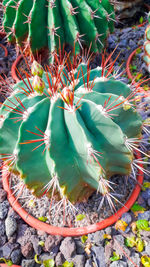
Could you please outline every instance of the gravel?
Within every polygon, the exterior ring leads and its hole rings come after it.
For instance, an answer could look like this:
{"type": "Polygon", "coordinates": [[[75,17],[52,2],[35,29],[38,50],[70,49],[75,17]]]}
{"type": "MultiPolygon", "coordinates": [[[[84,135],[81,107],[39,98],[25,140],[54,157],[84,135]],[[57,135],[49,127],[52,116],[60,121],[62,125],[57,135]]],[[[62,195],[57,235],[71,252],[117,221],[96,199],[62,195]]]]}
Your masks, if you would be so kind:
{"type": "MultiPolygon", "coordinates": [[[[89,235],[87,240],[84,245],[81,241],[81,237],[75,238],[65,237],[67,238],[51,236],[41,231],[33,229],[23,222],[23,221],[11,208],[6,198],[6,194],[1,187],[1,180],[0,182],[0,257],[4,257],[7,259],[11,259],[14,264],[19,264],[23,267],[38,267],[40,264],[35,263],[34,257],[36,253],[40,261],[53,258],[55,261],[56,266],[62,265],[65,260],[73,262],[75,267],[91,267],[95,266],[102,267],[129,267],[133,266],[133,262],[138,266],[140,266],[140,259],[142,255],[150,255],[150,232],[144,231],[139,232],[141,236],[146,242],[145,248],[142,253],[135,251],[135,248],[127,248],[124,243],[126,237],[132,235],[131,226],[132,222],[138,219],[145,219],[150,220],[150,213],[149,209],[150,205],[150,188],[142,192],[137,200],[139,204],[146,208],[146,212],[138,214],[137,219],[131,211],[125,213],[121,219],[127,223],[128,225],[125,232],[118,230],[116,230],[114,225],[105,229],[89,235]],[[114,251],[120,255],[120,260],[114,262],[110,262],[110,257],[112,257],[114,251]],[[104,238],[104,235],[111,235],[111,239],[104,238]],[[125,254],[129,256],[130,260],[125,256],[125,254]],[[88,245],[89,250],[85,250],[88,245]],[[39,242],[43,240],[43,244],[39,242]]],[[[115,33],[110,35],[108,39],[108,47],[107,51],[110,52],[119,44],[113,56],[115,58],[120,51],[120,55],[115,65],[116,71],[122,63],[125,68],[126,61],[130,53],[137,47],[143,44],[144,40],[144,33],[146,25],[140,28],[136,28],[128,27],[128,25],[122,25],[121,28],[116,28],[115,33]]],[[[13,82],[10,74],[10,68],[16,57],[16,53],[13,46],[7,46],[8,50],[8,58],[3,58],[0,52],[0,74],[9,76],[8,77],[9,84],[13,82]]],[[[138,55],[138,70],[142,69],[144,72],[145,67],[142,61],[142,53],[138,55]]],[[[149,110],[146,114],[145,110],[142,115],[145,120],[149,114],[149,110]]],[[[149,175],[145,173],[144,181],[149,181],[149,175]]],[[[122,80],[127,83],[130,82],[126,76],[122,80]]],[[[6,87],[2,85],[1,90],[5,91],[6,87]]],[[[5,40],[0,40],[1,44],[5,44],[5,40]]],[[[0,97],[2,101],[4,98],[0,97]]],[[[99,56],[95,59],[98,60],[99,56]]],[[[146,75],[146,69],[144,73],[146,75]]]]}

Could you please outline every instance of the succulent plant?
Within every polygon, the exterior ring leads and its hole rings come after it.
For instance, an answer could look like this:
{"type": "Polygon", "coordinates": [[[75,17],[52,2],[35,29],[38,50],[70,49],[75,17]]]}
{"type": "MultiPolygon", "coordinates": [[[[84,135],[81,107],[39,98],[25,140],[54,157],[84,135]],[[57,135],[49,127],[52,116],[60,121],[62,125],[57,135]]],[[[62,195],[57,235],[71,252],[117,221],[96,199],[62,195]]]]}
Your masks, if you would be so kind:
{"type": "Polygon", "coordinates": [[[83,45],[89,47],[92,42],[91,52],[96,52],[101,50],[105,42],[108,32],[112,32],[114,27],[114,12],[113,5],[107,0],[101,0],[103,1],[95,0],[53,0],[3,0],[4,13],[3,24],[4,29],[7,34],[9,42],[16,42],[19,46],[30,47],[30,50],[34,53],[42,49],[48,48],[52,55],[56,47],[57,50],[60,42],[63,47],[64,44],[74,48],[75,44],[75,52],[79,53],[83,45]]]}
{"type": "Polygon", "coordinates": [[[2,105],[0,111],[0,153],[1,157],[7,164],[10,170],[19,173],[22,180],[32,193],[38,197],[46,194],[50,197],[57,195],[60,199],[65,198],[74,203],[88,198],[93,191],[97,190],[104,196],[108,196],[110,187],[109,179],[112,175],[117,174],[126,175],[130,174],[134,160],[133,146],[138,151],[138,143],[141,137],[142,121],[133,104],[135,99],[135,92],[131,90],[129,86],[120,81],[115,79],[111,74],[113,67],[113,62],[109,69],[104,62],[101,67],[90,70],[89,65],[84,63],[77,64],[73,64],[65,60],[63,64],[55,65],[55,70],[47,66],[44,73],[40,65],[35,62],[33,64],[31,74],[14,86],[11,94],[2,105]]]}
{"type": "Polygon", "coordinates": [[[150,11],[148,15],[148,20],[149,24],[146,29],[145,34],[144,50],[144,56],[143,58],[146,64],[148,72],[150,72],[150,11]]]}

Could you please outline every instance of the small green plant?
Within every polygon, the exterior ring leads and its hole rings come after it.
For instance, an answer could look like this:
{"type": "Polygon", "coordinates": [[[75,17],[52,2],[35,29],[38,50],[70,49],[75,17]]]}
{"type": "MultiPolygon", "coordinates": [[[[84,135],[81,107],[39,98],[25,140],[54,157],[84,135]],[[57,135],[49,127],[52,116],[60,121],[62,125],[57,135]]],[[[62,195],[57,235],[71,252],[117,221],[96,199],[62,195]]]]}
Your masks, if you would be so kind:
{"type": "Polygon", "coordinates": [[[91,50],[93,52],[100,51],[103,47],[109,31],[112,32],[114,28],[114,7],[109,0],[95,1],[91,0],[49,0],[51,1],[43,0],[25,0],[19,1],[7,0],[3,0],[4,17],[3,18],[3,26],[9,42],[15,42],[19,46],[30,49],[34,53],[42,49],[48,48],[51,56],[53,54],[54,50],[58,48],[61,42],[62,47],[64,44],[73,48],[75,44],[75,52],[79,53],[83,46],[89,47],[92,43],[91,50]]]}

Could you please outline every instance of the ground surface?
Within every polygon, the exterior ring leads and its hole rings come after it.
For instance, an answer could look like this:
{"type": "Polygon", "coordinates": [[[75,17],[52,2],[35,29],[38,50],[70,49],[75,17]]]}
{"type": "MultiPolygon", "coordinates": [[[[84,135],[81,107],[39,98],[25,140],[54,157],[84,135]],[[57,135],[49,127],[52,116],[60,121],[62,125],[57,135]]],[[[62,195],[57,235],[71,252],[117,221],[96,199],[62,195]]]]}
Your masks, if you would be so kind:
{"type": "MultiPolygon", "coordinates": [[[[103,267],[108,266],[113,267],[140,266],[140,260],[143,255],[150,255],[150,231],[140,231],[141,240],[145,242],[143,250],[141,252],[137,251],[135,247],[130,248],[125,245],[125,238],[132,236],[137,237],[137,233],[133,233],[132,223],[140,219],[145,219],[150,221],[150,188],[142,191],[138,199],[138,203],[145,208],[144,212],[140,213],[136,216],[131,210],[123,215],[122,220],[126,222],[127,226],[125,231],[120,230],[116,230],[115,225],[109,227],[104,230],[88,235],[85,244],[82,237],[74,238],[68,237],[66,238],[48,235],[44,232],[38,231],[28,226],[11,208],[6,198],[6,194],[3,189],[0,182],[0,257],[11,260],[15,264],[20,264],[25,267],[32,266],[40,266],[45,259],[54,259],[56,266],[61,266],[66,261],[73,262],[75,267],[103,267]],[[109,260],[113,255],[114,250],[119,255],[119,259],[113,262],[109,260]],[[42,262],[39,264],[35,262],[42,262]]],[[[142,27],[137,27],[133,28],[132,26],[128,27],[127,23],[115,29],[115,34],[112,34],[108,39],[108,51],[111,52],[118,45],[114,57],[120,52],[120,56],[117,61],[116,66],[116,71],[122,62],[124,65],[130,53],[137,47],[142,45],[144,41],[144,33],[146,24],[142,27]]],[[[16,54],[13,46],[8,46],[8,57],[4,58],[3,52],[0,48],[0,74],[6,74],[10,82],[13,82],[10,73],[10,68],[16,56],[16,54]]],[[[148,108],[142,116],[148,117],[150,112],[148,108]]],[[[123,75],[124,82],[128,83],[129,81],[126,75],[123,75]]],[[[149,175],[145,175],[144,181],[149,181],[149,175]]],[[[0,43],[5,44],[4,40],[0,39],[0,43]]],[[[95,66],[98,64],[95,61],[95,66]]]]}

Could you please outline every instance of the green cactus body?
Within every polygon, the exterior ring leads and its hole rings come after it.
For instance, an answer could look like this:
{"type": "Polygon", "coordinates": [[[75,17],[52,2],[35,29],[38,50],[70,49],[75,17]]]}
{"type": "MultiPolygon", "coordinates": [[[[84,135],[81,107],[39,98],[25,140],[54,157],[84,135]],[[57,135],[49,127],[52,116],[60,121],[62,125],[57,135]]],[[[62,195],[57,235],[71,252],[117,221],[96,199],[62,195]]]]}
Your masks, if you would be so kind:
{"type": "MultiPolygon", "coordinates": [[[[39,197],[46,193],[51,196],[53,189],[52,182],[55,178],[57,181],[56,193],[60,198],[65,197],[73,202],[85,199],[95,190],[99,187],[100,176],[108,180],[114,174],[119,174],[128,175],[131,171],[131,166],[134,157],[133,152],[126,144],[126,138],[137,138],[141,136],[141,129],[142,123],[141,118],[136,111],[128,101],[130,93],[130,87],[115,79],[111,76],[107,78],[103,76],[101,67],[91,70],[89,82],[86,64],[82,64],[77,67],[79,71],[83,66],[84,78],[75,71],[75,76],[66,87],[63,82],[60,88],[53,91],[57,77],[52,77],[51,74],[44,73],[43,78],[45,85],[44,91],[41,95],[37,93],[32,86],[32,79],[22,81],[15,85],[13,94],[4,102],[0,110],[0,150],[1,156],[14,170],[18,172],[26,185],[35,195],[39,197]],[[10,155],[13,160],[13,164],[8,161],[10,155]],[[94,78],[94,83],[91,89],[91,83],[94,78]],[[49,84],[53,84],[53,89],[49,84]]],[[[101,186],[100,193],[105,194],[106,189],[101,186]]],[[[71,78],[70,73],[66,72],[70,80],[71,78]]]]}
{"type": "Polygon", "coordinates": [[[147,66],[147,69],[149,73],[150,71],[150,11],[148,15],[148,20],[149,24],[146,29],[145,34],[144,50],[144,54],[143,58],[147,66]]]}
{"type": "Polygon", "coordinates": [[[105,0],[101,1],[82,0],[65,0],[67,1],[59,0],[51,0],[47,2],[47,0],[30,0],[18,0],[14,2],[13,0],[7,1],[3,0],[4,12],[3,25],[5,30],[9,35],[8,40],[13,41],[15,40],[18,45],[23,46],[29,45],[33,53],[45,48],[49,48],[49,52],[52,53],[56,49],[64,45],[69,45],[73,48],[75,45],[75,52],[79,53],[83,45],[89,47],[92,43],[91,50],[93,52],[97,52],[103,48],[108,33],[113,31],[113,23],[112,18],[114,18],[114,9],[112,4],[105,0]],[[27,45],[24,43],[27,42],[27,45]]]}

